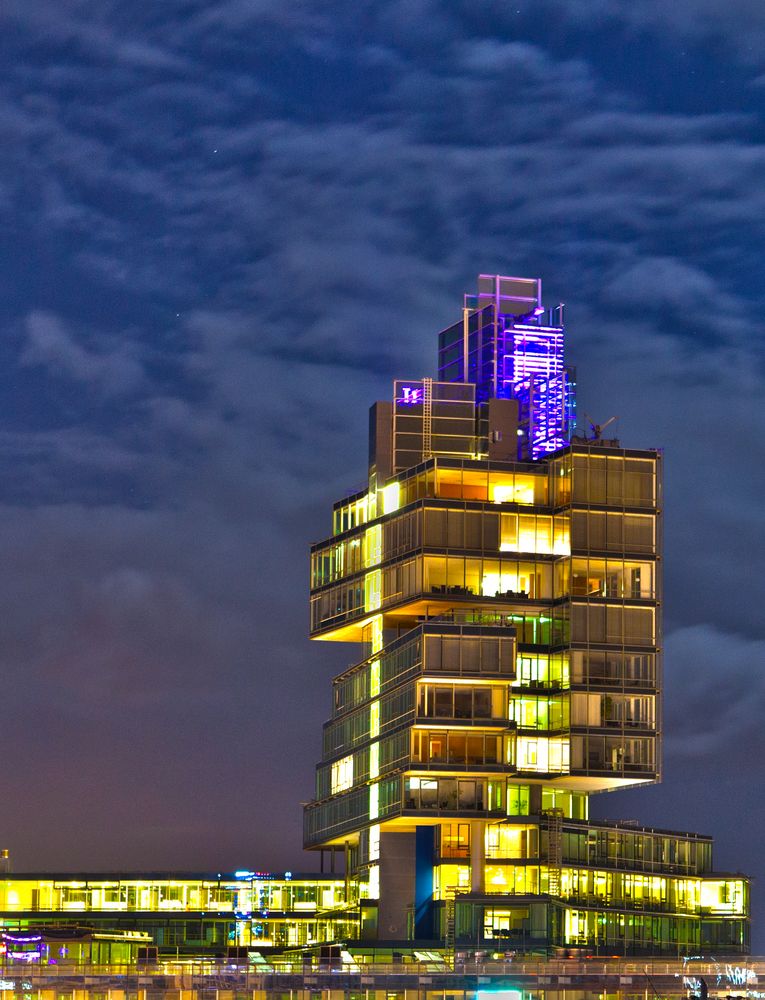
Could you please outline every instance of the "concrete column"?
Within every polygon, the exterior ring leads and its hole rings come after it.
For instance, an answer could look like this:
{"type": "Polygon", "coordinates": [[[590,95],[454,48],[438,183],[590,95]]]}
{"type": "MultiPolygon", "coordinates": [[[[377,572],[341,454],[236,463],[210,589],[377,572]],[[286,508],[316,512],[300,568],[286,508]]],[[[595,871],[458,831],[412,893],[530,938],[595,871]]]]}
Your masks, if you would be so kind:
{"type": "Polygon", "coordinates": [[[407,939],[407,914],[414,901],[415,875],[415,833],[389,832],[382,831],[380,837],[380,894],[378,916],[378,936],[380,940],[403,941],[407,939]]]}
{"type": "Polygon", "coordinates": [[[433,902],[434,882],[434,873],[433,869],[435,838],[435,826],[417,825],[415,833],[415,891],[414,936],[416,940],[429,940],[434,938],[433,902]]]}
{"type": "Polygon", "coordinates": [[[485,836],[486,822],[481,820],[471,820],[470,825],[471,877],[471,893],[483,893],[485,889],[485,836]]]}

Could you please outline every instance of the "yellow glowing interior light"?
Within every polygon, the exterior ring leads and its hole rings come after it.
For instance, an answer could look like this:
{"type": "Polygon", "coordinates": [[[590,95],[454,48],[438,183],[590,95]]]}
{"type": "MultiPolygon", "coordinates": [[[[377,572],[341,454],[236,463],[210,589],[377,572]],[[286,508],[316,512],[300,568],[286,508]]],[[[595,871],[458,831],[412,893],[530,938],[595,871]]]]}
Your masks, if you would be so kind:
{"type": "Polygon", "coordinates": [[[382,527],[378,524],[367,529],[364,535],[364,566],[367,568],[378,565],[382,559],[382,527]]]}
{"type": "Polygon", "coordinates": [[[514,483],[490,483],[490,498],[493,503],[500,503],[514,502],[521,504],[534,504],[534,480],[530,477],[526,480],[517,478],[514,483]]]}
{"type": "Polygon", "coordinates": [[[376,819],[379,815],[379,785],[375,782],[369,786],[369,813],[370,819],[376,819]]]}
{"type": "Polygon", "coordinates": [[[380,570],[375,570],[366,574],[364,579],[365,597],[365,611],[373,611],[379,609],[381,604],[382,575],[380,570]]]}
{"type": "Polygon", "coordinates": [[[519,532],[518,541],[518,549],[522,552],[537,552],[545,554],[549,553],[551,548],[549,538],[545,538],[544,536],[538,537],[536,530],[523,530],[519,532]]]}
{"type": "Polygon", "coordinates": [[[504,594],[508,592],[528,591],[528,576],[520,576],[517,572],[507,571],[502,573],[487,573],[482,577],[481,592],[483,596],[494,596],[498,594],[504,594]]]}
{"type": "Polygon", "coordinates": [[[553,539],[553,553],[557,555],[571,555],[570,532],[570,525],[567,519],[556,518],[555,521],[553,539]]]}
{"type": "Polygon", "coordinates": [[[699,896],[701,907],[712,912],[744,914],[744,883],[740,880],[726,879],[718,880],[704,880],[701,883],[699,896]]]}
{"type": "Polygon", "coordinates": [[[370,695],[373,697],[380,695],[381,674],[380,669],[380,662],[378,658],[370,663],[370,695]]]}
{"type": "Polygon", "coordinates": [[[369,754],[369,771],[370,777],[375,778],[379,776],[379,742],[375,742],[370,745],[369,754]]]}
{"type": "Polygon", "coordinates": [[[332,764],[330,777],[331,779],[331,791],[333,794],[350,789],[353,784],[353,755],[351,754],[332,764]]]}
{"type": "Polygon", "coordinates": [[[383,514],[387,514],[392,513],[399,509],[400,505],[400,485],[398,480],[389,484],[381,490],[382,496],[382,500],[383,514]]]}
{"type": "Polygon", "coordinates": [[[368,870],[368,887],[367,891],[369,899],[378,899],[380,892],[380,870],[379,865],[371,865],[368,870]]]}
{"type": "Polygon", "coordinates": [[[371,649],[372,654],[382,651],[383,646],[383,619],[381,615],[377,615],[369,622],[369,630],[371,649]]]}
{"type": "Polygon", "coordinates": [[[357,525],[365,523],[367,520],[367,516],[368,496],[366,494],[355,503],[355,522],[357,525]]]}
{"type": "Polygon", "coordinates": [[[570,744],[568,738],[550,738],[517,736],[517,765],[519,770],[545,773],[558,772],[568,772],[570,765],[570,744]]]}
{"type": "Polygon", "coordinates": [[[466,865],[442,864],[434,868],[434,894],[436,898],[442,899],[455,890],[468,888],[470,879],[470,870],[466,865]]]}
{"type": "Polygon", "coordinates": [[[369,828],[369,860],[371,861],[378,860],[380,856],[380,824],[375,824],[369,828]]]}
{"type": "Polygon", "coordinates": [[[491,489],[491,500],[495,503],[499,503],[512,502],[513,499],[514,489],[512,485],[504,485],[492,484],[491,489]]]}
{"type": "Polygon", "coordinates": [[[374,739],[379,736],[380,730],[380,705],[379,701],[375,701],[370,704],[370,737],[374,739]]]}

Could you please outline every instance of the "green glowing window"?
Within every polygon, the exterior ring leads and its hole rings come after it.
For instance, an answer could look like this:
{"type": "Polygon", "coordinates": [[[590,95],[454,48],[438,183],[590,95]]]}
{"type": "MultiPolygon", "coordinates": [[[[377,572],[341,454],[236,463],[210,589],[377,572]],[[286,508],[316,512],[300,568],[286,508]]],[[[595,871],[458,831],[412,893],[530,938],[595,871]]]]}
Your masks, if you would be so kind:
{"type": "Polygon", "coordinates": [[[508,815],[529,815],[530,811],[530,786],[526,785],[519,785],[511,784],[508,788],[508,804],[507,811],[508,815]]]}

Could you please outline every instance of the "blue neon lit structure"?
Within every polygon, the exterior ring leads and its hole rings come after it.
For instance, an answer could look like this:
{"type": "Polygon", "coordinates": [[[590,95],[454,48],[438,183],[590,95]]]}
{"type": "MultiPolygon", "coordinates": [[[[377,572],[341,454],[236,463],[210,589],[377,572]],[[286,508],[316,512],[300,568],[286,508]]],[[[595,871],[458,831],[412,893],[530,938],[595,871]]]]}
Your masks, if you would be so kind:
{"type": "Polygon", "coordinates": [[[439,339],[439,381],[472,381],[476,386],[476,398],[479,403],[492,398],[516,398],[519,404],[519,458],[536,460],[569,444],[575,427],[575,382],[573,370],[564,364],[564,330],[562,305],[548,311],[541,305],[541,280],[493,275],[479,275],[478,295],[465,295],[462,321],[442,333],[439,339]]]}

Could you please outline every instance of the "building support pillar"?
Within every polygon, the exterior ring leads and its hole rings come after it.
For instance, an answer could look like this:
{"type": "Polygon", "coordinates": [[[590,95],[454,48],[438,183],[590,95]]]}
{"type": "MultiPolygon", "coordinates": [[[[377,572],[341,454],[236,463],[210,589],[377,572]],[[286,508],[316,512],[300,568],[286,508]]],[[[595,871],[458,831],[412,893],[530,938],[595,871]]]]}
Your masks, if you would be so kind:
{"type": "Polygon", "coordinates": [[[470,824],[470,829],[471,893],[482,895],[485,891],[485,838],[486,822],[481,820],[472,820],[470,824]]]}
{"type": "Polygon", "coordinates": [[[435,937],[433,896],[434,888],[434,874],[435,826],[431,825],[416,826],[415,843],[415,882],[414,915],[414,940],[431,940],[435,937]]]}

